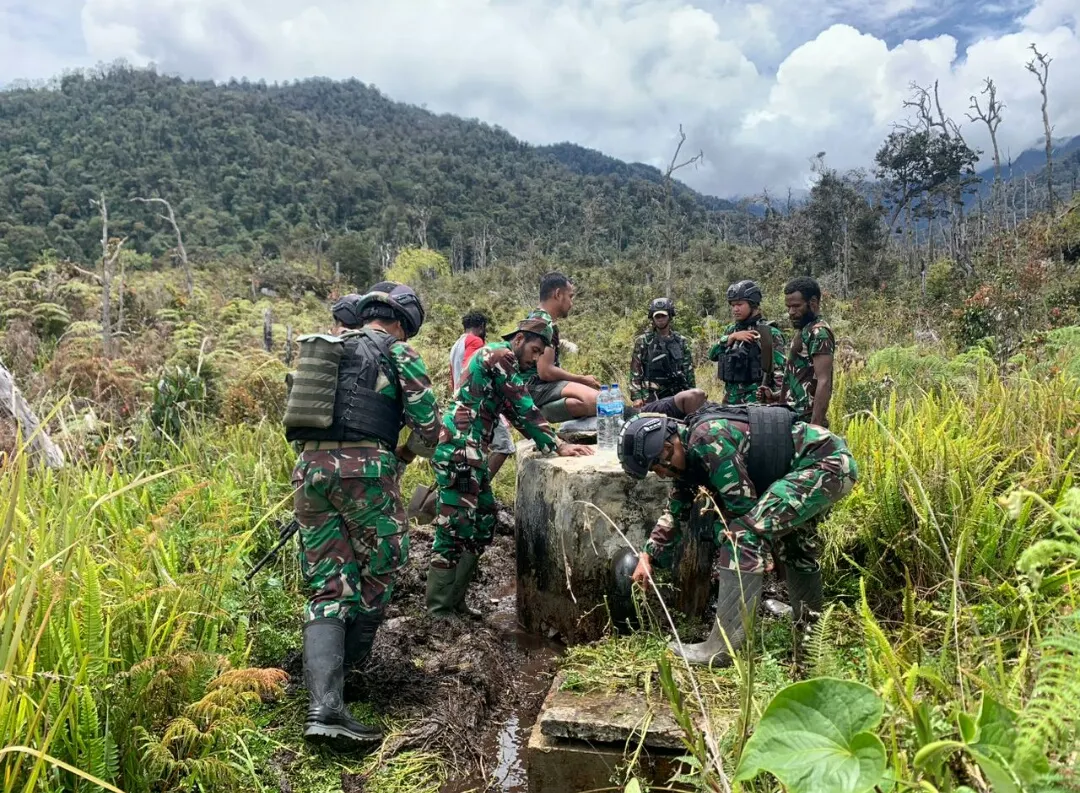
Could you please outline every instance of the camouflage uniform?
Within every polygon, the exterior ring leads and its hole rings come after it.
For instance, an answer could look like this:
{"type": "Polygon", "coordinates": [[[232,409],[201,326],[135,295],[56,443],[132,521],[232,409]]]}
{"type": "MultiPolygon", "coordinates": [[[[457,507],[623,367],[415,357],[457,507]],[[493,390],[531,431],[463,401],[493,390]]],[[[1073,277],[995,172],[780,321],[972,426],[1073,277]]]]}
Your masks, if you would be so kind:
{"type": "MultiPolygon", "coordinates": [[[[396,573],[406,564],[409,546],[407,523],[400,498],[399,459],[392,448],[375,439],[337,449],[337,442],[306,442],[307,447],[324,447],[301,452],[293,472],[295,517],[300,525],[302,572],[310,590],[304,621],[335,617],[346,622],[360,612],[371,614],[383,611],[390,598],[396,573]]],[[[381,374],[374,390],[393,399],[401,395],[406,423],[427,445],[434,446],[438,439],[437,404],[423,360],[409,344],[397,340],[390,348],[398,378],[394,383],[381,374]]]]}
{"type": "MultiPolygon", "coordinates": [[[[786,342],[782,331],[773,324],[768,323],[773,343],[773,382],[769,384],[770,388],[777,391],[782,387],[784,375],[786,342]]],[[[763,383],[725,383],[725,390],[723,404],[743,404],[758,403],[758,389],[763,383]]],[[[743,323],[731,323],[725,328],[719,341],[710,348],[708,356],[711,361],[718,361],[725,349],[728,336],[738,331],[757,329],[757,324],[765,322],[758,316],[743,323]]]]}
{"type": "Polygon", "coordinates": [[[453,404],[444,415],[439,444],[432,459],[438,487],[438,499],[433,550],[438,558],[435,563],[448,567],[456,565],[463,551],[480,555],[491,542],[496,521],[495,506],[488,470],[489,449],[500,414],[504,415],[542,451],[555,451],[557,438],[529,395],[510,343],[496,342],[485,346],[472,356],[463,375],[453,404]]]}
{"type": "Polygon", "coordinates": [[[657,330],[653,329],[636,338],[631,360],[630,397],[631,401],[643,400],[647,403],[673,396],[682,391],[697,387],[690,344],[684,336],[673,332],[666,341],[668,345],[678,345],[681,349],[681,357],[677,365],[678,371],[672,379],[661,379],[656,372],[650,372],[652,380],[646,381],[646,360],[650,348],[658,338],[662,338],[657,330]]]}
{"type": "Polygon", "coordinates": [[[686,452],[687,470],[673,483],[668,510],[657,523],[643,549],[662,565],[669,564],[671,548],[679,541],[681,526],[688,518],[698,487],[707,488],[721,513],[713,529],[723,567],[754,573],[765,571],[774,545],[778,558],[801,572],[815,572],[819,569],[812,535],[807,530],[814,517],[851,491],[857,477],[857,465],[841,438],[820,427],[796,421],[791,428],[795,451],[789,473],[758,496],[744,464],[749,446],[748,426],[743,422],[715,419],[692,428],[680,427],[678,431],[686,452]]]}
{"type": "Polygon", "coordinates": [[[819,318],[800,330],[799,335],[793,343],[793,353],[784,368],[783,386],[786,390],[786,401],[803,421],[810,421],[813,414],[813,406],[816,384],[813,362],[814,355],[835,355],[835,339],[832,329],[824,319],[819,318]]]}

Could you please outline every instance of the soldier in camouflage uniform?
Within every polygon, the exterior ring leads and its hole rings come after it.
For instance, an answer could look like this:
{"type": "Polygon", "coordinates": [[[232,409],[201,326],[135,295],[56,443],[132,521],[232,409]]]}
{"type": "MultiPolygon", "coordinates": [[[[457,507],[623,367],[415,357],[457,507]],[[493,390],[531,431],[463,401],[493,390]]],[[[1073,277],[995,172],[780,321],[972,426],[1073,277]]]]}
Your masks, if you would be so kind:
{"type": "Polygon", "coordinates": [[[765,401],[790,405],[804,421],[828,428],[828,412],[833,386],[833,363],[836,346],[835,337],[830,326],[819,314],[821,292],[817,281],[808,277],[799,277],[785,285],[785,301],[789,317],[797,332],[786,361],[782,385],[779,390],[764,394],[765,401]]]}
{"type": "Polygon", "coordinates": [[[425,314],[413,290],[390,281],[375,285],[366,296],[350,295],[334,304],[335,335],[344,338],[345,350],[339,364],[333,423],[329,428],[289,427],[286,437],[299,443],[301,450],[293,474],[295,516],[300,526],[302,571],[309,590],[304,629],[304,671],[310,698],[304,734],[308,740],[354,746],[381,740],[381,731],[353,719],[342,700],[344,669],[357,667],[370,652],[397,575],[407,562],[409,543],[406,520],[400,497],[400,461],[394,450],[403,422],[430,449],[438,442],[438,408],[424,362],[407,342],[419,329],[425,314]]]}
{"type": "Polygon", "coordinates": [[[557,437],[529,396],[521,371],[533,363],[553,341],[551,323],[535,318],[523,320],[502,342],[487,344],[474,354],[467,365],[452,404],[443,417],[440,441],[432,459],[438,491],[433,558],[428,570],[427,605],[430,614],[438,618],[467,613],[465,595],[481,555],[492,540],[496,519],[488,462],[491,442],[501,414],[506,416],[525,436],[535,441],[539,450],[566,456],[580,456],[594,453],[590,447],[568,444],[557,437]]]}
{"type": "Polygon", "coordinates": [[[725,384],[724,404],[747,404],[761,401],[759,393],[763,387],[779,390],[783,382],[785,341],[783,334],[775,324],[764,319],[760,309],[762,293],[754,281],[744,280],[731,285],[726,292],[734,321],[726,327],[718,342],[711,347],[708,358],[718,363],[718,376],[725,384]],[[761,339],[762,328],[768,328],[768,339],[761,339]]]}
{"type": "Polygon", "coordinates": [[[721,629],[736,651],[745,639],[742,612],[755,613],[760,597],[763,576],[774,548],[786,564],[796,623],[822,608],[821,576],[812,539],[805,531],[815,517],[850,492],[858,476],[855,461],[841,438],[821,427],[791,420],[789,412],[779,407],[752,406],[736,409],[711,404],[683,422],[655,416],[641,416],[626,423],[620,436],[618,450],[624,470],[641,479],[650,471],[674,480],[667,512],[659,519],[639,557],[633,580],[643,582],[651,576],[651,561],[665,565],[687,519],[698,489],[703,488],[713,497],[719,515],[713,529],[722,567],[715,625],[706,642],[675,649],[691,663],[723,663],[729,660],[721,629]],[[751,455],[750,410],[765,413],[781,411],[788,416],[786,421],[768,424],[774,431],[753,435],[758,453],[765,451],[770,460],[779,448],[791,455],[785,473],[758,490],[750,476],[759,463],[751,455]]]}
{"type": "Polygon", "coordinates": [[[630,365],[630,400],[636,408],[648,403],[674,396],[678,393],[697,387],[691,348],[686,338],[672,330],[670,325],[675,315],[675,303],[670,299],[665,297],[651,300],[648,311],[652,329],[636,338],[630,365]]]}

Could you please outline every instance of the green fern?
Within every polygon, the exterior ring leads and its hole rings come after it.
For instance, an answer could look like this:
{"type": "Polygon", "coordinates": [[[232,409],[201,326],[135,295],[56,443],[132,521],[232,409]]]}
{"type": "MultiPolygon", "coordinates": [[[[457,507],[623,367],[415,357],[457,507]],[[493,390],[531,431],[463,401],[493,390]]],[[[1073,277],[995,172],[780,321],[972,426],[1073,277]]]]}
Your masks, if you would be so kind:
{"type": "Polygon", "coordinates": [[[84,554],[82,570],[83,608],[82,621],[84,646],[88,660],[88,678],[93,682],[101,681],[107,671],[106,621],[103,613],[102,596],[98,568],[87,550],[84,554]]]}
{"type": "Polygon", "coordinates": [[[839,660],[835,649],[837,636],[836,621],[834,617],[836,605],[831,603],[824,611],[807,642],[807,648],[808,666],[811,677],[841,677],[839,660]]]}
{"type": "Polygon", "coordinates": [[[1070,741],[1076,738],[1080,723],[1080,713],[1075,705],[1080,699],[1080,616],[1073,614],[1061,621],[1056,629],[1040,643],[1041,654],[1036,681],[1031,699],[1021,714],[1018,733],[1018,754],[1026,763],[1032,763],[1058,748],[1068,747],[1070,741]]]}

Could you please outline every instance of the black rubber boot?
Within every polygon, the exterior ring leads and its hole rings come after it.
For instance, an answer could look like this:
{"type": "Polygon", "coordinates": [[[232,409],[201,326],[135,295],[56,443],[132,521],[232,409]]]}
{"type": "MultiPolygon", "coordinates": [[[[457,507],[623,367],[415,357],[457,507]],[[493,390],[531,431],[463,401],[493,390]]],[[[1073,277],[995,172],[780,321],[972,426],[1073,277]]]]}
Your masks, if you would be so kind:
{"type": "Polygon", "coordinates": [[[426,595],[426,602],[428,613],[436,619],[445,619],[455,615],[455,593],[457,566],[446,568],[430,565],[428,569],[426,595]]]}
{"type": "Polygon", "coordinates": [[[821,613],[823,606],[823,589],[822,578],[820,570],[812,573],[802,572],[788,566],[786,570],[786,580],[790,604],[793,611],[793,621],[797,624],[821,613]]]}
{"type": "Polygon", "coordinates": [[[681,653],[676,643],[668,644],[676,655],[684,658],[690,663],[699,665],[726,666],[732,662],[724,638],[725,634],[733,651],[738,652],[745,642],[744,613],[751,619],[755,617],[761,597],[763,574],[721,570],[720,575],[717,608],[712,630],[705,642],[683,645],[681,653]]]}
{"type": "Polygon", "coordinates": [[[479,555],[465,551],[459,560],[456,570],[453,593],[455,613],[462,617],[481,618],[481,613],[468,607],[466,601],[466,595],[478,565],[479,555]]]}
{"type": "Polygon", "coordinates": [[[313,743],[328,744],[340,749],[349,750],[380,742],[384,737],[380,730],[357,721],[346,708],[343,701],[345,626],[342,621],[335,619],[318,619],[304,625],[303,634],[304,675],[309,694],[309,705],[305,721],[304,738],[313,743]]]}
{"type": "Polygon", "coordinates": [[[384,613],[373,614],[361,613],[347,623],[344,644],[344,665],[347,671],[358,669],[370,655],[377,631],[384,620],[384,613]]]}

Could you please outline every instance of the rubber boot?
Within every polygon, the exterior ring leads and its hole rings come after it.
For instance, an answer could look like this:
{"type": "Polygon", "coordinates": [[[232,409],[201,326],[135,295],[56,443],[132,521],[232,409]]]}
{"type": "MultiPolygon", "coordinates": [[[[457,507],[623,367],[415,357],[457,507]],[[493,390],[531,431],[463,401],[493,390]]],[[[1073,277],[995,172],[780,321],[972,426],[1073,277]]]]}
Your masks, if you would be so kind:
{"type": "Polygon", "coordinates": [[[676,643],[669,644],[676,655],[685,658],[689,663],[701,665],[726,666],[732,662],[724,638],[725,634],[734,652],[738,652],[745,642],[744,610],[748,618],[754,619],[761,597],[763,573],[750,573],[728,570],[721,570],[716,613],[711,633],[703,643],[683,645],[681,653],[676,643]]]}
{"type": "Polygon", "coordinates": [[[790,603],[793,611],[793,620],[797,624],[803,621],[812,614],[820,614],[823,607],[823,589],[822,578],[820,570],[811,573],[799,571],[789,566],[786,570],[786,580],[790,603]]]}
{"type": "Polygon", "coordinates": [[[347,671],[355,670],[361,666],[370,654],[378,629],[384,620],[384,613],[361,613],[347,623],[344,646],[344,665],[347,671]]]}
{"type": "Polygon", "coordinates": [[[454,609],[457,614],[463,617],[480,618],[482,613],[468,607],[466,601],[466,595],[478,565],[479,555],[468,552],[463,552],[456,569],[453,594],[454,600],[454,609]]]}
{"type": "Polygon", "coordinates": [[[426,602],[428,612],[434,619],[447,619],[455,614],[455,604],[457,566],[446,568],[429,565],[427,577],[426,602]]]}
{"type": "Polygon", "coordinates": [[[354,719],[343,702],[345,626],[342,621],[335,619],[318,619],[305,624],[303,631],[303,659],[305,680],[309,693],[309,705],[305,721],[304,738],[312,743],[329,744],[346,750],[380,742],[383,736],[381,731],[354,719]]]}
{"type": "Polygon", "coordinates": [[[789,566],[787,570],[786,579],[792,610],[795,666],[801,671],[805,671],[804,667],[807,659],[807,645],[823,607],[823,588],[820,570],[811,573],[798,571],[789,566]]]}

